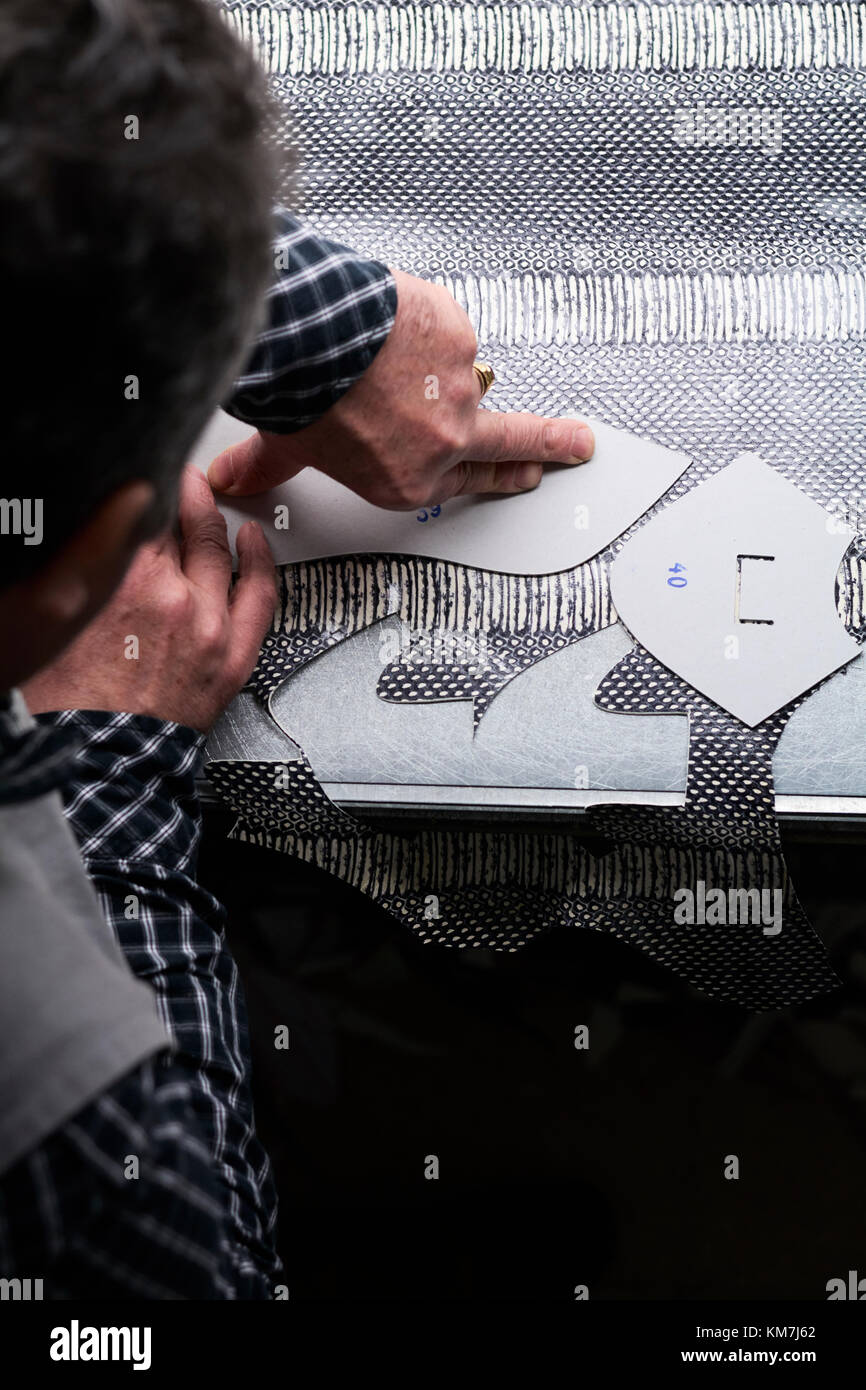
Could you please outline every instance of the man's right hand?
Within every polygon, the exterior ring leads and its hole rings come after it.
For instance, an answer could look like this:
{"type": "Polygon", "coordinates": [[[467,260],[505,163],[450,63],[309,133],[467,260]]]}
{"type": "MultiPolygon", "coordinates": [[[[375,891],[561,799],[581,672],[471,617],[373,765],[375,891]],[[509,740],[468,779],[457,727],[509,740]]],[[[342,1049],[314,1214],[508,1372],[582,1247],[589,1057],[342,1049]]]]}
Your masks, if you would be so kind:
{"type": "Polygon", "coordinates": [[[544,418],[530,414],[479,410],[480,386],[473,368],[478,344],[468,317],[444,288],[394,270],[398,293],[397,317],[390,334],[363,376],[315,423],[288,436],[262,432],[218,455],[207,474],[214,490],[236,496],[266,491],[311,465],[379,506],[399,510],[434,505],[456,495],[478,493],[515,493],[537,487],[545,464],[579,464],[591,456],[595,444],[590,426],[578,420],[544,418]]]}

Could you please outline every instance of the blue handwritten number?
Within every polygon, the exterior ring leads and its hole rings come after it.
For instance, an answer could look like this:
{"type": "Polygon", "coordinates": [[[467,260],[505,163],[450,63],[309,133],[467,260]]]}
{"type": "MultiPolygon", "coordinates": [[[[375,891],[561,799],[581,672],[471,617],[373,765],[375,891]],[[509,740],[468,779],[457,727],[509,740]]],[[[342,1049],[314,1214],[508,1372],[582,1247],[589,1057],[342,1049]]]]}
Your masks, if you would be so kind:
{"type": "Polygon", "coordinates": [[[667,580],[667,584],[672,587],[679,588],[687,587],[687,580],[681,572],[688,568],[677,562],[669,568],[669,576],[667,580]]]}
{"type": "Polygon", "coordinates": [[[420,522],[426,522],[431,518],[435,518],[439,516],[441,511],[441,504],[438,504],[429,510],[423,509],[417,514],[417,520],[420,522]]]}

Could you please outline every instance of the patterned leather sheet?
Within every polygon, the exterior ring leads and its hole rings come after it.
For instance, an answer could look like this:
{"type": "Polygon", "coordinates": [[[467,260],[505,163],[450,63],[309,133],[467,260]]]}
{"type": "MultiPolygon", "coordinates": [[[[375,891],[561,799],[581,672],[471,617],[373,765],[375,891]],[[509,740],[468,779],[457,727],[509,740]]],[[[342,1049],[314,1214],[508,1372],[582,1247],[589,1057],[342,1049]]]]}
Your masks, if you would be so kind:
{"type": "MultiPolygon", "coordinates": [[[[840,621],[863,638],[864,425],[866,421],[866,168],[863,11],[857,4],[233,4],[228,20],[258,46],[286,114],[283,137],[300,149],[304,213],[325,232],[450,288],[477,325],[480,356],[497,368],[495,408],[590,414],[690,455],[695,463],[638,526],[743,452],[755,453],[859,532],[836,580],[840,621]]],[[[596,704],[629,718],[665,713],[689,716],[688,789],[683,809],[608,806],[591,811],[591,822],[611,844],[607,854],[592,854],[569,835],[431,829],[394,837],[362,827],[327,800],[308,764],[210,763],[209,774],[240,815],[234,833],[316,863],[373,896],[423,939],[512,950],[545,929],[577,926],[613,932],[712,996],[758,1009],[794,1004],[833,987],[833,972],[797,901],[782,855],[773,805],[772,752],[799,699],[752,731],[666,670],[637,644],[598,688],[596,704]],[[783,929],[771,935],[755,922],[677,924],[672,909],[676,891],[703,887],[783,894],[783,929]]],[[[493,574],[406,556],[359,556],[283,567],[281,602],[252,686],[264,701],[299,667],[376,620],[398,615],[413,633],[453,630],[467,638],[440,662],[406,649],[382,671],[378,692],[386,700],[472,699],[477,723],[503,686],[545,656],[615,622],[607,570],[624,538],[576,570],[535,579],[493,574]]]]}

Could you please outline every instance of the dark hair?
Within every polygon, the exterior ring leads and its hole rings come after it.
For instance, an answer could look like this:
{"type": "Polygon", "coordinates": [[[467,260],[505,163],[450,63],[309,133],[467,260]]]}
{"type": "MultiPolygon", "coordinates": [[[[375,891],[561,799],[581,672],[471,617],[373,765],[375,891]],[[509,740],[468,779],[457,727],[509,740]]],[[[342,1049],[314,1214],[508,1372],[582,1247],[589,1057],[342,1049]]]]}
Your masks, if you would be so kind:
{"type": "Polygon", "coordinates": [[[269,247],[275,169],[266,127],[268,107],[263,74],[211,4],[204,0],[4,0],[0,12],[0,310],[5,351],[1,365],[3,430],[0,497],[44,498],[44,542],[25,547],[18,536],[0,535],[0,586],[21,579],[80,527],[99,502],[131,478],[151,479],[161,495],[161,522],[171,515],[180,468],[203,424],[227,389],[257,322],[262,293],[273,264],[269,247]]]}

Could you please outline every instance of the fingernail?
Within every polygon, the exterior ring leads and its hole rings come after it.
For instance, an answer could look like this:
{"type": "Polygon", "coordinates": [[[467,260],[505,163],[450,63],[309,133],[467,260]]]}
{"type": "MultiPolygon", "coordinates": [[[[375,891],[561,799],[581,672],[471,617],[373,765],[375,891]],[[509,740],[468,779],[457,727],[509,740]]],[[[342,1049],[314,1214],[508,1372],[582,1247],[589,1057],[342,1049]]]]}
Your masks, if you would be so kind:
{"type": "Polygon", "coordinates": [[[250,523],[245,523],[239,527],[235,537],[234,547],[237,555],[238,567],[239,571],[246,568],[248,561],[249,542],[250,534],[247,529],[250,523]]]}
{"type": "Polygon", "coordinates": [[[569,461],[573,463],[582,463],[591,457],[594,451],[595,441],[592,429],[587,425],[582,425],[574,430],[572,442],[573,453],[569,461]]]}
{"type": "Polygon", "coordinates": [[[541,464],[527,462],[519,465],[515,473],[514,481],[517,488],[524,490],[530,490],[538,486],[543,474],[543,468],[541,464]]]}
{"type": "Polygon", "coordinates": [[[231,492],[235,478],[235,474],[230,450],[218,456],[210,465],[207,475],[208,481],[214,491],[226,493],[231,492]]]}

